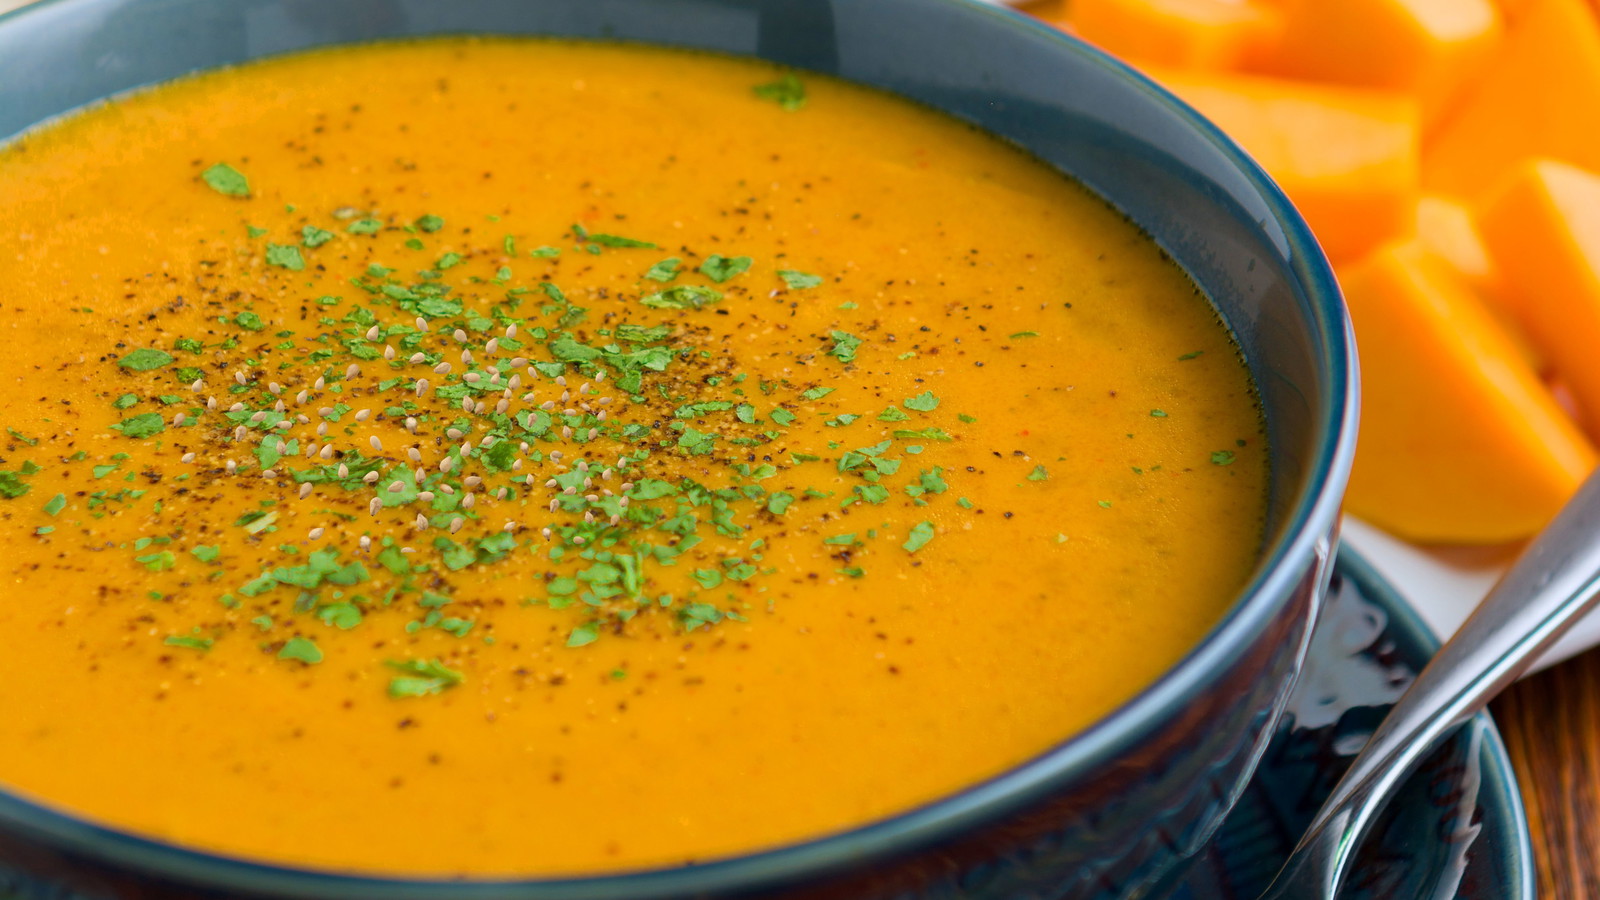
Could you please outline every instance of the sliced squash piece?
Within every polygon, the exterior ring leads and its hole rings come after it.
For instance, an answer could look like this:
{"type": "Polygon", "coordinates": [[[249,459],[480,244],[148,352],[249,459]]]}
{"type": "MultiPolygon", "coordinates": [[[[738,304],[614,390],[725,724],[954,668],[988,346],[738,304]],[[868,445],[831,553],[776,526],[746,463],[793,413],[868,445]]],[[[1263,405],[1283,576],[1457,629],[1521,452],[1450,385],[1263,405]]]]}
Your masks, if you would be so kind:
{"type": "Polygon", "coordinates": [[[1425,123],[1437,122],[1460,90],[1486,62],[1502,35],[1501,15],[1491,0],[1287,0],[1279,40],[1257,67],[1265,74],[1403,91],[1418,97],[1425,123]]]}
{"type": "Polygon", "coordinates": [[[1235,67],[1270,44],[1275,44],[1282,17],[1277,8],[1250,0],[1072,0],[1068,17],[1080,36],[1115,55],[1181,68],[1221,69],[1235,67]]]}
{"type": "Polygon", "coordinates": [[[1496,543],[1534,534],[1559,509],[1597,461],[1593,447],[1567,417],[1494,320],[1445,265],[1414,241],[1386,246],[1354,266],[1341,267],[1340,276],[1357,335],[1363,383],[1361,433],[1346,505],[1353,513],[1403,538],[1419,542],[1496,543]]]}
{"type": "Polygon", "coordinates": [[[1448,265],[1474,292],[1516,345],[1530,366],[1542,374],[1546,372],[1547,365],[1542,355],[1526,334],[1499,272],[1482,240],[1471,208],[1457,199],[1439,195],[1427,194],[1418,199],[1416,214],[1416,235],[1423,247],[1448,265]]]}
{"type": "Polygon", "coordinates": [[[1423,185],[1427,189],[1473,198],[1525,158],[1552,157],[1587,168],[1600,169],[1600,53],[1600,27],[1583,0],[1530,0],[1483,71],[1430,137],[1424,149],[1423,185]]]}
{"type": "Polygon", "coordinates": [[[1519,167],[1487,197],[1477,217],[1484,242],[1505,279],[1507,295],[1522,326],[1572,392],[1586,423],[1600,423],[1600,175],[1552,160],[1533,160],[1519,167]]]}
{"type": "Polygon", "coordinates": [[[1412,231],[1417,193],[1420,134],[1416,100],[1401,93],[1308,84],[1261,77],[1182,71],[1145,65],[1145,71],[1212,120],[1239,143],[1274,178],[1307,219],[1327,255],[1335,261],[1354,259],[1385,241],[1412,231]]]}

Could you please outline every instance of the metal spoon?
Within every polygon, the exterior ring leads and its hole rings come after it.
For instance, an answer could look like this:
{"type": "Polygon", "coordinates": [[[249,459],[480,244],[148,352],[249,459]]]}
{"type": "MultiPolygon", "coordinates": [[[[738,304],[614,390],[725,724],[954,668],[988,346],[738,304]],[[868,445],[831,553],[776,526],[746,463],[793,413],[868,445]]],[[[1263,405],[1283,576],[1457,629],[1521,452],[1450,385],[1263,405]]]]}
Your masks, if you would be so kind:
{"type": "Polygon", "coordinates": [[[1467,720],[1526,669],[1600,599],[1600,474],[1592,473],[1552,523],[1529,545],[1452,638],[1445,643],[1387,715],[1314,818],[1311,825],[1260,900],[1333,900],[1375,815],[1416,764],[1453,728],[1467,720]]]}

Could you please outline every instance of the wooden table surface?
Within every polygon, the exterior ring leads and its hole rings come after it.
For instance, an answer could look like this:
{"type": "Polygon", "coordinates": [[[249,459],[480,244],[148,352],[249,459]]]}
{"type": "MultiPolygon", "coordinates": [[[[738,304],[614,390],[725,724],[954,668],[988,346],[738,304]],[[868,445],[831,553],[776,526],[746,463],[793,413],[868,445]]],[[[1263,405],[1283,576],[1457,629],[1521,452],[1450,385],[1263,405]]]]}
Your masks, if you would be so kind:
{"type": "Polygon", "coordinates": [[[1491,710],[1507,743],[1528,813],[1537,867],[1540,897],[1546,900],[1600,900],[1600,648],[1522,680],[1492,704],[1491,710]]]}

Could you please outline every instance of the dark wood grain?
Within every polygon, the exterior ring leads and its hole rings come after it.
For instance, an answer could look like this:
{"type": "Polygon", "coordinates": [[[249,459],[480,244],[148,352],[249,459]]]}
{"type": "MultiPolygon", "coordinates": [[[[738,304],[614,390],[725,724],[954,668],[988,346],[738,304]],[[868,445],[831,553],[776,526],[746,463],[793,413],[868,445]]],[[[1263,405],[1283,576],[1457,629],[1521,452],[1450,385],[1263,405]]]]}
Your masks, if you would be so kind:
{"type": "Polygon", "coordinates": [[[1545,900],[1600,900],[1600,650],[1594,650],[1517,683],[1490,706],[1507,744],[1528,813],[1539,880],[1539,896],[1545,900]]]}

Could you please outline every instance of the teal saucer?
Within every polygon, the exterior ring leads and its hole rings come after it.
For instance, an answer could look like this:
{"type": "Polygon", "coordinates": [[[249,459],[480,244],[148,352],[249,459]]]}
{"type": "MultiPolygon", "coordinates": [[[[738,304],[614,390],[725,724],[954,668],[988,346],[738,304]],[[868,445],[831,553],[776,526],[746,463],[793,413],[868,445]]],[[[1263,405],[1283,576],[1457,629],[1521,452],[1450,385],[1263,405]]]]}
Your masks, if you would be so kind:
{"type": "MultiPolygon", "coordinates": [[[[1400,595],[1361,556],[1341,549],[1332,585],[1306,664],[1280,729],[1239,803],[1176,895],[1177,900],[1253,900],[1266,886],[1311,817],[1389,707],[1440,644],[1400,595]]],[[[1536,895],[1530,836],[1514,773],[1493,719],[1486,712],[1473,718],[1428,758],[1389,805],[1366,842],[1341,900],[1534,900],[1536,895]]]]}

